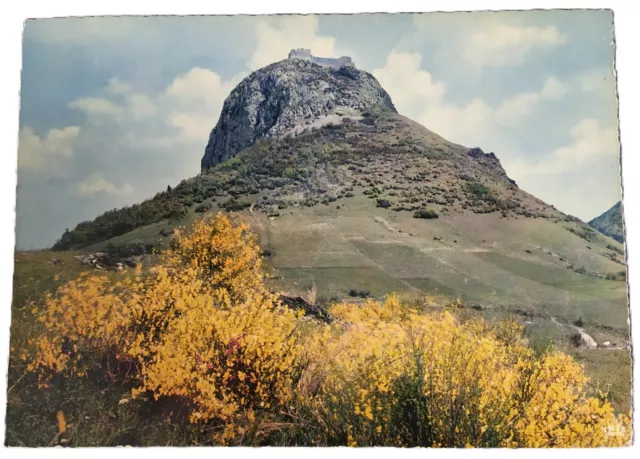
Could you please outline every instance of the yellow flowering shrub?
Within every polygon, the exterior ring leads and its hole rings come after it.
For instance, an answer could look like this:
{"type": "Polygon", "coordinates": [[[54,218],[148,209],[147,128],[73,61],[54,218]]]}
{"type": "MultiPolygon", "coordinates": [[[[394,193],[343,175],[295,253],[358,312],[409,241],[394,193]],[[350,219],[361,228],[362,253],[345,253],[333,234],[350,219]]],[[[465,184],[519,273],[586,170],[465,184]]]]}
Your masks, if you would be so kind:
{"type": "Polygon", "coordinates": [[[264,287],[259,248],[245,226],[231,221],[220,213],[215,219],[195,223],[190,233],[178,231],[170,249],[164,256],[163,264],[154,269],[154,283],[146,288],[144,297],[139,301],[134,315],[142,326],[128,352],[140,362],[140,387],[134,390],[133,396],[149,391],[157,399],[162,396],[184,396],[195,405],[190,417],[192,422],[220,421],[224,427],[215,437],[222,443],[230,442],[244,434],[248,425],[255,421],[255,410],[273,410],[290,400],[300,345],[297,339],[297,315],[292,311],[281,307],[264,287]]]}
{"type": "Polygon", "coordinates": [[[553,352],[537,364],[537,369],[527,381],[534,389],[527,405],[523,407],[523,412],[514,422],[514,437],[509,446],[544,447],[569,447],[622,446],[629,441],[631,434],[631,426],[629,418],[623,415],[616,416],[611,405],[597,397],[585,397],[585,386],[588,380],[581,366],[575,363],[570,356],[559,352],[553,352]]]}
{"type": "Polygon", "coordinates": [[[48,332],[32,341],[36,349],[27,368],[45,376],[71,369],[82,376],[80,348],[97,357],[113,351],[118,361],[135,361],[134,370],[127,373],[138,382],[132,396],[150,392],[156,400],[164,396],[182,397],[192,404],[191,421],[196,422],[212,422],[220,426],[215,436],[223,444],[241,436],[254,419],[256,410],[273,411],[291,398],[299,346],[297,338],[297,314],[281,307],[264,287],[258,246],[245,227],[220,214],[215,219],[196,223],[191,233],[178,232],[171,249],[164,253],[159,265],[113,285],[106,276],[85,275],[46,297],[42,308],[33,307],[48,332]]]}
{"type": "Polygon", "coordinates": [[[142,334],[131,352],[141,360],[141,385],[132,395],[150,391],[156,399],[162,396],[174,396],[187,397],[195,406],[190,417],[192,422],[222,421],[225,427],[216,438],[225,444],[246,432],[246,424],[255,421],[255,410],[275,410],[291,399],[296,371],[296,362],[300,347],[296,337],[297,316],[293,311],[280,309],[269,296],[248,295],[244,302],[212,308],[211,296],[199,295],[189,298],[185,295],[175,306],[176,317],[167,322],[159,339],[150,341],[147,334],[142,334]]]}
{"type": "Polygon", "coordinates": [[[476,318],[462,321],[448,311],[426,314],[403,303],[394,294],[381,301],[368,300],[363,304],[338,303],[331,306],[332,324],[312,323],[279,304],[277,297],[265,287],[259,248],[248,228],[220,213],[214,218],[195,223],[191,231],[178,231],[157,266],[133,272],[117,282],[108,276],[85,274],[32,306],[44,332],[30,341],[32,352],[23,351],[28,371],[38,373],[43,388],[52,375],[85,377],[89,371],[105,370],[114,378],[127,379],[132,386],[132,398],[150,394],[151,403],[161,403],[169,397],[186,402],[192,423],[203,423],[219,444],[241,444],[261,441],[300,444],[367,446],[374,445],[456,447],[463,446],[522,447],[609,446],[626,445],[631,434],[629,417],[615,414],[609,402],[590,394],[583,368],[562,352],[550,351],[537,356],[523,338],[523,325],[511,319],[495,323],[476,318]]]}
{"type": "Polygon", "coordinates": [[[163,255],[163,264],[170,270],[192,268],[193,274],[207,281],[209,290],[220,289],[226,291],[233,299],[240,298],[250,292],[263,290],[263,273],[259,247],[253,235],[245,224],[233,221],[220,213],[216,218],[195,222],[189,232],[177,230],[172,242],[172,248],[163,255]]]}
{"type": "MultiPolygon", "coordinates": [[[[46,386],[47,382],[52,374],[70,371],[84,377],[90,360],[83,359],[85,353],[98,349],[107,357],[107,353],[116,358],[123,359],[130,339],[131,314],[127,304],[127,292],[132,283],[127,281],[113,285],[108,277],[103,275],[92,276],[85,272],[77,279],[63,286],[55,293],[47,294],[44,300],[45,307],[41,309],[38,304],[32,303],[32,312],[36,316],[47,332],[29,341],[36,351],[27,366],[27,371],[38,372],[41,386],[46,386]]],[[[114,359],[107,358],[105,363],[109,366],[114,359]]],[[[109,367],[106,371],[117,370],[109,367]]]]}
{"type": "MultiPolygon", "coordinates": [[[[404,310],[404,314],[387,313],[401,308],[393,295],[382,303],[369,302],[363,306],[342,304],[332,307],[331,312],[347,323],[345,331],[326,336],[322,343],[324,364],[309,366],[317,381],[317,390],[307,397],[308,410],[324,428],[318,430],[318,443],[327,444],[461,447],[459,446],[529,447],[556,446],[615,446],[624,444],[630,437],[629,419],[625,416],[616,417],[609,403],[587,395],[583,369],[568,356],[555,351],[537,358],[522,337],[522,326],[510,319],[493,325],[477,318],[461,324],[451,313],[421,314],[404,310]],[[611,429],[624,434],[610,435],[611,429]]],[[[303,379],[312,380],[314,376],[306,375],[303,379]]]]}

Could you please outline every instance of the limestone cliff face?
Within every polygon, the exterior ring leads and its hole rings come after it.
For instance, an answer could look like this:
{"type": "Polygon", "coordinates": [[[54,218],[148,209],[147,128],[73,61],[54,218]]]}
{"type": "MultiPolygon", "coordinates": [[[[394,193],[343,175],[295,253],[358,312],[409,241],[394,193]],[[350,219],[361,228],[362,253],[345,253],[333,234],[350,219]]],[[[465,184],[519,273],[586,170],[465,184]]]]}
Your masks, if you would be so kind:
{"type": "Polygon", "coordinates": [[[351,66],[346,66],[339,69],[323,67],[309,61],[298,59],[287,59],[257,70],[246,78],[233,90],[225,101],[218,123],[212,131],[201,162],[202,171],[232,157],[242,150],[254,144],[258,139],[275,137],[294,133],[305,127],[316,126],[324,120],[328,122],[345,115],[355,117],[376,106],[383,106],[396,112],[390,97],[371,74],[351,66]]]}

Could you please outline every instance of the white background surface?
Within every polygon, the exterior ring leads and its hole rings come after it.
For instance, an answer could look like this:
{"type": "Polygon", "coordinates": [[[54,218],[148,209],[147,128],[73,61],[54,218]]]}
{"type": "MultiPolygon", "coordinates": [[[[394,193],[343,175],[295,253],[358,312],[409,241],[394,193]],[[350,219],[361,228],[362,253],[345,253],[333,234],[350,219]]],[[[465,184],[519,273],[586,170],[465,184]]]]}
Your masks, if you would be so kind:
{"type": "MultiPolygon", "coordinates": [[[[584,0],[569,1],[441,0],[420,1],[388,0],[346,1],[326,0],[311,2],[288,0],[262,0],[225,2],[180,0],[156,0],[152,2],[127,0],[92,2],[77,0],[24,0],[20,1],[4,0],[0,19],[0,217],[0,340],[0,366],[2,375],[0,386],[0,429],[4,440],[5,397],[13,268],[17,150],[22,31],[25,18],[70,16],[141,14],[244,14],[313,13],[404,12],[490,10],[505,9],[595,8],[611,8],[614,12],[618,81],[624,196],[632,319],[636,318],[637,327],[632,326],[633,342],[637,342],[640,310],[635,301],[636,286],[640,285],[640,150],[638,114],[640,77],[638,60],[640,37],[639,5],[633,0],[588,1],[584,0]]],[[[326,455],[364,457],[371,459],[399,456],[422,457],[426,454],[450,458],[472,455],[483,457],[509,456],[528,457],[564,457],[568,455],[586,457],[637,457],[637,447],[612,450],[476,450],[472,451],[438,450],[350,449],[346,448],[328,449],[274,448],[256,449],[191,448],[184,451],[166,448],[142,449],[111,449],[103,448],[87,450],[55,449],[5,449],[1,454],[5,457],[85,457],[89,454],[100,457],[153,455],[159,457],[173,457],[177,454],[187,454],[191,457],[245,457],[254,456],[279,458],[304,456],[309,459],[326,455]]],[[[634,380],[638,373],[634,364],[634,380]]],[[[637,415],[634,424],[637,433],[637,415]]]]}

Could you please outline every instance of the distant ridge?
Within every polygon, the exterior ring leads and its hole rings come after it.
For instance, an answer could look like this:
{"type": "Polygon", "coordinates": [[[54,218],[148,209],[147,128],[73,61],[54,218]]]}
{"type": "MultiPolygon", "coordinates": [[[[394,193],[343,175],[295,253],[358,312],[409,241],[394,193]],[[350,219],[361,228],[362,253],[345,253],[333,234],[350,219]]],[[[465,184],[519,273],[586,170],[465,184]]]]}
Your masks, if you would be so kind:
{"type": "Polygon", "coordinates": [[[604,213],[588,222],[590,226],[604,234],[611,237],[621,243],[624,241],[624,231],[623,224],[622,205],[620,200],[617,203],[604,213]]]}

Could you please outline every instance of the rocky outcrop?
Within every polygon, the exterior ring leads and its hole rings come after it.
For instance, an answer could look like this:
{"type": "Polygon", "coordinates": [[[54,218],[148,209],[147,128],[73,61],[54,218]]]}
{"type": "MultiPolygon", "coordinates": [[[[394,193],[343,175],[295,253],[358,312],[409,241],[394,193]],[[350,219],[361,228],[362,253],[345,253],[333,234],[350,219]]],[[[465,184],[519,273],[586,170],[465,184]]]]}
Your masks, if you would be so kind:
{"type": "Polygon", "coordinates": [[[97,252],[92,254],[80,255],[73,257],[82,263],[101,271],[122,271],[127,268],[136,268],[136,263],[129,259],[122,259],[106,253],[97,252]]]}
{"type": "Polygon", "coordinates": [[[589,225],[595,229],[621,243],[624,241],[624,235],[622,206],[621,201],[618,202],[604,213],[588,222],[589,225]]]}
{"type": "Polygon", "coordinates": [[[467,155],[473,158],[480,164],[484,166],[488,169],[494,172],[497,176],[501,177],[513,185],[516,185],[516,182],[508,177],[505,171],[496,155],[492,152],[488,153],[484,153],[483,150],[477,147],[473,147],[467,151],[467,155]]]}
{"type": "Polygon", "coordinates": [[[376,106],[383,106],[396,112],[390,97],[371,74],[351,66],[338,68],[322,67],[310,61],[299,59],[286,59],[253,72],[233,90],[225,101],[218,123],[212,131],[200,167],[205,170],[236,155],[240,151],[254,144],[258,139],[282,136],[296,131],[297,127],[313,124],[315,120],[346,113],[356,115],[376,106]]]}
{"type": "Polygon", "coordinates": [[[302,310],[306,316],[312,317],[320,321],[327,323],[332,323],[334,320],[327,310],[320,306],[311,303],[300,297],[293,297],[285,295],[280,295],[279,300],[282,305],[294,310],[302,310]]]}

